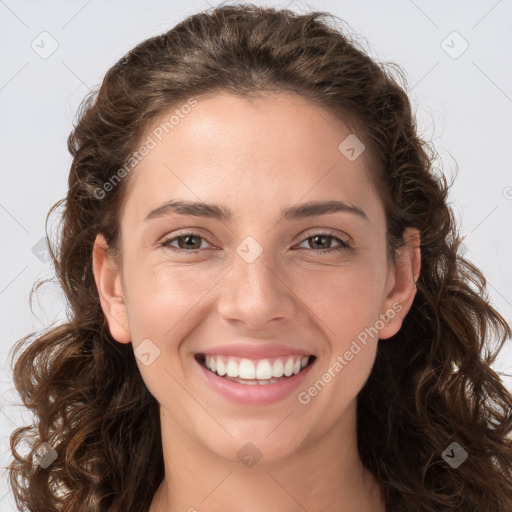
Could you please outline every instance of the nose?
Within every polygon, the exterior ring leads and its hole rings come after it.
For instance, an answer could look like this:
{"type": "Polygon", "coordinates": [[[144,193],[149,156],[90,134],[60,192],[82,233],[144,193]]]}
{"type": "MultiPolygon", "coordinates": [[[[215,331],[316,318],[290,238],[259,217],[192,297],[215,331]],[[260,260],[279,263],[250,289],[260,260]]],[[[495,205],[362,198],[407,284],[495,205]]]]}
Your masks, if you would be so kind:
{"type": "Polygon", "coordinates": [[[258,330],[269,327],[270,322],[280,320],[284,322],[292,320],[296,311],[298,297],[292,283],[288,282],[285,273],[269,260],[264,250],[257,259],[251,262],[247,262],[237,254],[235,254],[232,268],[220,284],[220,291],[218,297],[218,313],[227,321],[244,323],[246,328],[258,330]]]}

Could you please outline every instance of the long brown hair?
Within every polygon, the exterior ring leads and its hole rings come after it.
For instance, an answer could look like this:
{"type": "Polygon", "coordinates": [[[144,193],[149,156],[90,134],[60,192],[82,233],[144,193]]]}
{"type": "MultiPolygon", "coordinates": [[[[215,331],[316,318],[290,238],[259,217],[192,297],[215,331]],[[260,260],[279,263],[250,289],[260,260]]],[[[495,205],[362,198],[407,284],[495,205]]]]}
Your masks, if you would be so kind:
{"type": "Polygon", "coordinates": [[[25,406],[35,414],[37,424],[17,429],[11,436],[12,461],[8,469],[17,505],[34,511],[101,512],[146,512],[164,475],[158,404],[142,380],[131,345],[117,343],[110,335],[100,304],[92,272],[92,246],[97,233],[103,233],[112,251],[119,249],[119,213],[130,179],[129,173],[110,187],[105,186],[133,156],[154,119],[202,94],[226,91],[246,97],[264,91],[289,91],[316,102],[355,126],[371,160],[370,173],[385,204],[388,254],[392,257],[405,244],[402,235],[406,226],[420,230],[422,263],[415,299],[399,333],[379,343],[374,369],[358,397],[358,449],[363,462],[382,486],[388,511],[506,512],[512,509],[512,398],[491,365],[512,331],[502,316],[488,302],[485,279],[479,270],[457,252],[461,240],[447,199],[449,184],[435,165],[437,153],[418,134],[405,88],[406,80],[399,66],[373,61],[340,19],[326,12],[298,13],[246,4],[222,6],[190,16],[168,32],[141,42],[108,70],[100,87],[86,96],[67,144],[73,158],[66,197],[54,205],[46,218],[63,206],[58,242],[50,250],[56,274],[69,302],[66,322],[41,333],[33,333],[16,342],[13,357],[32,338],[13,366],[14,383],[25,406]],[[455,441],[469,456],[456,469],[441,455],[455,441]],[[54,448],[58,456],[46,467],[35,463],[37,446],[54,448]],[[27,442],[33,451],[25,457],[16,450],[21,442],[27,442]]]}

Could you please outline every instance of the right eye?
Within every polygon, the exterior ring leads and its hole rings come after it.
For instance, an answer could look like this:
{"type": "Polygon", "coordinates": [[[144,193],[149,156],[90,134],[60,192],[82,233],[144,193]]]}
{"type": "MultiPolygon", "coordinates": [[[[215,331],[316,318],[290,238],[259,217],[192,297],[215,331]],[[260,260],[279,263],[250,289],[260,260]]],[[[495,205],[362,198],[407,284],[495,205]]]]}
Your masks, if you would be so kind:
{"type": "Polygon", "coordinates": [[[201,250],[201,240],[207,241],[203,236],[193,232],[186,232],[173,237],[162,240],[158,245],[162,247],[165,247],[177,252],[186,253],[190,253],[194,254],[201,250]],[[172,245],[177,240],[179,248],[172,245]],[[199,247],[195,247],[199,244],[199,247]]]}

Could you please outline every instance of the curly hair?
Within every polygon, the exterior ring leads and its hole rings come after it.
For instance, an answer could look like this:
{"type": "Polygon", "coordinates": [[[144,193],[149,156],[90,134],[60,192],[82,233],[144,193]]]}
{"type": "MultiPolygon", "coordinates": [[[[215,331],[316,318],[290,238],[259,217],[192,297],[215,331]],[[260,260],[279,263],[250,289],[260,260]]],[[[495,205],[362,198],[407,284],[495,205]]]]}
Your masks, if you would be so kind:
{"type": "Polygon", "coordinates": [[[222,91],[247,97],[267,91],[294,92],[352,123],[367,148],[370,175],[385,205],[387,255],[393,259],[406,242],[402,236],[407,227],[419,229],[422,262],[415,299],[398,333],[379,344],[373,371],[359,394],[357,404],[358,450],[363,463],[382,486],[387,510],[395,512],[504,512],[512,510],[512,396],[491,366],[512,330],[489,302],[485,278],[476,267],[457,252],[461,239],[447,198],[450,185],[435,164],[437,156],[429,141],[421,139],[406,91],[406,78],[398,65],[373,60],[340,18],[325,12],[300,13],[248,5],[223,5],[192,15],[167,32],[139,43],[108,70],[100,86],[83,99],[67,144],[72,160],[66,197],[54,204],[46,217],[47,238],[49,217],[63,206],[58,243],[50,245],[51,262],[67,299],[66,322],[17,341],[12,358],[14,384],[24,404],[37,417],[34,425],[18,428],[11,434],[12,461],[7,469],[17,506],[35,512],[146,512],[164,474],[159,405],[144,384],[130,344],[119,344],[112,338],[100,303],[92,269],[92,248],[97,233],[104,235],[113,254],[119,254],[119,213],[131,180],[128,175],[105,193],[106,185],[134,154],[152,121],[189,98],[222,91]],[[444,461],[442,452],[455,441],[470,455],[456,470],[444,461]],[[35,463],[40,443],[46,443],[59,454],[48,467],[35,463]],[[17,450],[21,442],[28,443],[31,452],[24,456],[17,450]]]}

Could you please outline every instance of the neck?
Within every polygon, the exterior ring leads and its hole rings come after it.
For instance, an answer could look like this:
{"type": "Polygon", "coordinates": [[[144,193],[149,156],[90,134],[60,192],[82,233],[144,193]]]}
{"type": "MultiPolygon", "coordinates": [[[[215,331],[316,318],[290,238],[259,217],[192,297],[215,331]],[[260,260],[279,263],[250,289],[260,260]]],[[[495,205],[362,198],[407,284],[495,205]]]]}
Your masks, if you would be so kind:
{"type": "Polygon", "coordinates": [[[166,475],[154,497],[150,512],[197,512],[205,509],[211,512],[233,512],[241,510],[256,512],[275,510],[290,512],[300,512],[318,510],[330,510],[338,512],[386,512],[380,486],[371,473],[364,468],[357,451],[356,420],[356,399],[346,410],[340,422],[314,440],[297,449],[293,455],[281,460],[264,463],[258,462],[249,468],[238,462],[221,458],[196,442],[186,433],[161,409],[161,415],[165,471],[166,475]]]}

